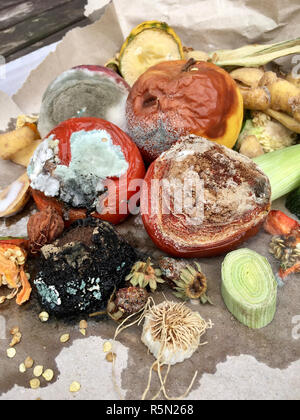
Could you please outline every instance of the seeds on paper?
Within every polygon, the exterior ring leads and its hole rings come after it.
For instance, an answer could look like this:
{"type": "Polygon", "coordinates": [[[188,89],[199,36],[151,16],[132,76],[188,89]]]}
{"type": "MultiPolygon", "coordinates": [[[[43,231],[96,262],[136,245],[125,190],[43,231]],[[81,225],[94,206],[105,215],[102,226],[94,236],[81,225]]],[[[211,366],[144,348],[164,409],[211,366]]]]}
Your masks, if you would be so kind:
{"type": "Polygon", "coordinates": [[[28,369],[32,368],[32,367],[34,363],[33,359],[31,357],[27,357],[24,363],[26,368],[28,369]]]}
{"type": "Polygon", "coordinates": [[[78,392],[81,388],[81,385],[77,382],[76,381],[74,382],[70,385],[70,392],[74,393],[78,392]]]}
{"type": "Polygon", "coordinates": [[[21,373],[25,373],[27,369],[26,368],[25,364],[23,363],[22,362],[19,366],[19,372],[21,373]]]}
{"type": "Polygon", "coordinates": [[[15,348],[11,348],[7,349],[7,354],[8,358],[14,358],[16,356],[16,352],[15,348]]]}
{"type": "Polygon", "coordinates": [[[80,330],[83,329],[87,329],[88,325],[86,320],[82,320],[82,322],[81,320],[79,326],[80,330]]]}
{"type": "Polygon", "coordinates": [[[54,376],[54,372],[50,369],[46,369],[42,376],[43,376],[46,381],[48,382],[52,381],[52,380],[54,376]]]}
{"type": "Polygon", "coordinates": [[[49,319],[49,314],[46,312],[42,312],[39,314],[39,318],[41,322],[47,322],[49,319]]]}
{"type": "Polygon", "coordinates": [[[10,330],[10,334],[14,336],[16,334],[20,332],[19,327],[14,327],[10,330]]]}
{"type": "Polygon", "coordinates": [[[116,358],[116,354],[111,352],[110,352],[106,355],[106,359],[109,363],[113,363],[113,362],[116,358]]]}
{"type": "Polygon", "coordinates": [[[103,352],[106,353],[110,352],[112,349],[112,344],[109,342],[105,342],[103,346],[103,352]]]}
{"type": "Polygon", "coordinates": [[[43,374],[44,367],[40,365],[39,365],[35,367],[33,372],[34,376],[39,377],[43,374]]]}
{"type": "Polygon", "coordinates": [[[15,333],[10,344],[10,347],[14,347],[16,344],[20,343],[22,336],[23,335],[19,332],[15,333]]]}
{"type": "Polygon", "coordinates": [[[82,335],[85,336],[86,336],[86,329],[81,329],[79,330],[82,335]]]}
{"type": "Polygon", "coordinates": [[[31,380],[30,381],[30,387],[33,389],[38,389],[40,386],[40,380],[36,378],[35,378],[31,380]]]}
{"type": "Polygon", "coordinates": [[[60,341],[61,343],[65,343],[69,341],[70,337],[70,336],[69,334],[65,334],[60,337],[60,341]]]}

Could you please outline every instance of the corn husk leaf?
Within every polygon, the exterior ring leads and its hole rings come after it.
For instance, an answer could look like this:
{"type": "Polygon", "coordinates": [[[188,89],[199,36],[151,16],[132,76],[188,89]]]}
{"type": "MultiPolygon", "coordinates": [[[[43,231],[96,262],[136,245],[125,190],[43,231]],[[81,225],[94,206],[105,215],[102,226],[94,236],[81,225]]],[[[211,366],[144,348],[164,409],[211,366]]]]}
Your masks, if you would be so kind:
{"type": "Polygon", "coordinates": [[[278,58],[293,54],[300,53],[300,38],[296,38],[296,39],[268,45],[252,45],[246,46],[233,50],[218,50],[210,54],[211,61],[215,64],[222,67],[230,66],[253,67],[257,67],[262,66],[278,58]]]}

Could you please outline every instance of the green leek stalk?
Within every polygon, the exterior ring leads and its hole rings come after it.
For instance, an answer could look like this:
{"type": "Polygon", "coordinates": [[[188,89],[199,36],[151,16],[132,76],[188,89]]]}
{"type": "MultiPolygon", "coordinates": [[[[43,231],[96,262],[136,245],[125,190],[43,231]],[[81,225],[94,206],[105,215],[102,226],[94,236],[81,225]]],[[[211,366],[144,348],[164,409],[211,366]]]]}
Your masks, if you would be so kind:
{"type": "Polygon", "coordinates": [[[215,64],[222,67],[230,66],[253,67],[257,67],[262,66],[278,58],[292,54],[300,53],[300,38],[295,39],[268,45],[249,45],[233,50],[219,50],[209,54],[211,61],[215,64]]]}
{"type": "Polygon", "coordinates": [[[262,328],[271,323],[275,315],[277,300],[277,284],[271,267],[267,259],[254,251],[245,248],[231,252],[226,256],[222,265],[222,295],[225,303],[229,311],[243,324],[253,329],[257,329],[262,328]]]}
{"type": "Polygon", "coordinates": [[[272,190],[272,201],[273,201],[290,192],[300,186],[300,144],[282,149],[262,155],[253,159],[263,172],[269,177],[272,190]]]}

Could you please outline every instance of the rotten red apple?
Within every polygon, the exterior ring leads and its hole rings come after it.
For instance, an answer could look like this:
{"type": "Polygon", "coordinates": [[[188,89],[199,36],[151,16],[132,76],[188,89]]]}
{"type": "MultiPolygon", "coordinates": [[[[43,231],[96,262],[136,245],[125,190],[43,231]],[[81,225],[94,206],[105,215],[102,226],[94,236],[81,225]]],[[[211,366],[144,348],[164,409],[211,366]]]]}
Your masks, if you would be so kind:
{"type": "Polygon", "coordinates": [[[140,149],[145,160],[152,161],[158,157],[161,153],[168,149],[183,135],[192,133],[207,138],[230,148],[234,146],[240,132],[243,118],[243,99],[235,82],[226,71],[211,63],[192,60],[187,61],[181,60],[163,62],[152,67],[142,74],[133,86],[127,101],[126,115],[128,127],[128,132],[140,149]]]}

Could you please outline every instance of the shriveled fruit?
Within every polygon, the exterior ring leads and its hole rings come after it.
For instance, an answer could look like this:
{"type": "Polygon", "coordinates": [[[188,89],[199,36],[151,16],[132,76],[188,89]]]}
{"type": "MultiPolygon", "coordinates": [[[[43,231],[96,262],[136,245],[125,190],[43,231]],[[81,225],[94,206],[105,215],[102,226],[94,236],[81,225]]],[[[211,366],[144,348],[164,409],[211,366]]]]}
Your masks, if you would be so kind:
{"type": "Polygon", "coordinates": [[[153,242],[162,250],[168,254],[177,257],[203,257],[219,255],[235,248],[244,241],[258,233],[259,229],[266,218],[271,206],[271,189],[269,179],[252,160],[230,149],[193,135],[184,138],[152,163],[147,173],[141,194],[141,211],[144,225],[153,242]]]}
{"type": "Polygon", "coordinates": [[[44,95],[41,108],[38,126],[40,132],[43,138],[52,130],[63,121],[76,117],[93,117],[102,118],[115,124],[120,128],[125,129],[125,104],[130,88],[124,79],[112,70],[103,66],[91,65],[83,65],[71,69],[63,73],[49,85],[44,95]]]}
{"type": "Polygon", "coordinates": [[[152,161],[178,141],[181,136],[192,133],[209,139],[230,148],[235,144],[241,129],[243,118],[243,100],[240,92],[235,82],[227,72],[211,63],[192,59],[188,60],[165,61],[150,68],[142,74],[134,85],[128,97],[127,103],[126,114],[129,133],[140,149],[143,156],[147,161],[152,161]]]}

